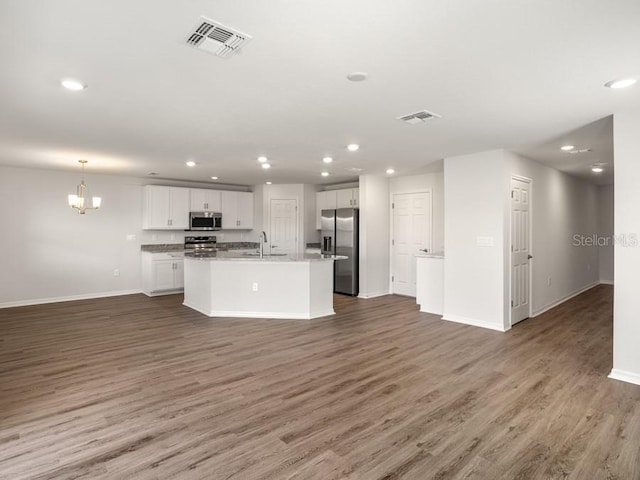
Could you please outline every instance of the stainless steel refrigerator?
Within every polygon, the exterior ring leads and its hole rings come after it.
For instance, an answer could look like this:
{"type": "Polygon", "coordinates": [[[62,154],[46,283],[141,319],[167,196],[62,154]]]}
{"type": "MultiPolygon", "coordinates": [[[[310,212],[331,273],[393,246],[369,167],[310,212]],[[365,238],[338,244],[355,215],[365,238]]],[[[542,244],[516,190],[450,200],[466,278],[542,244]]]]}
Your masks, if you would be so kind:
{"type": "Polygon", "coordinates": [[[359,279],[358,275],[359,261],[358,253],[359,245],[359,210],[352,208],[343,208],[334,210],[322,210],[321,225],[321,245],[323,254],[346,256],[347,259],[334,261],[334,292],[350,295],[357,296],[359,291],[359,279]]]}

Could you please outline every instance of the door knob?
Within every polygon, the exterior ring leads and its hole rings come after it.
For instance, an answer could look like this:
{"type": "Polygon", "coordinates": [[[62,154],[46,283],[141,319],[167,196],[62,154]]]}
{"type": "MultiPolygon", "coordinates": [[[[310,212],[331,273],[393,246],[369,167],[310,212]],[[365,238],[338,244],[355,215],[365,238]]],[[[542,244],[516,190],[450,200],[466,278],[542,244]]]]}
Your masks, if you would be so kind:
{"type": "Polygon", "coordinates": [[[429,253],[429,249],[425,248],[426,249],[421,249],[419,250],[425,253],[429,253]]]}
{"type": "Polygon", "coordinates": [[[529,254],[528,257],[528,259],[532,259],[533,257],[533,256],[529,254]]]}

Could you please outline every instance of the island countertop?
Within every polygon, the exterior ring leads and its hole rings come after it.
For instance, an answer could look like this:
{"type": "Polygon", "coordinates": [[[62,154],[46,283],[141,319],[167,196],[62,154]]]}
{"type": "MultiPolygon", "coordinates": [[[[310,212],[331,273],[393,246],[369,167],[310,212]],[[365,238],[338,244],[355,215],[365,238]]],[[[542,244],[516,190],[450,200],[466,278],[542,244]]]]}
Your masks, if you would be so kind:
{"type": "Polygon", "coordinates": [[[183,258],[204,261],[230,261],[253,262],[309,262],[330,261],[346,259],[348,257],[337,255],[309,254],[273,255],[266,254],[261,258],[256,252],[246,253],[239,253],[233,252],[220,251],[203,254],[195,254],[185,253],[183,258]]]}

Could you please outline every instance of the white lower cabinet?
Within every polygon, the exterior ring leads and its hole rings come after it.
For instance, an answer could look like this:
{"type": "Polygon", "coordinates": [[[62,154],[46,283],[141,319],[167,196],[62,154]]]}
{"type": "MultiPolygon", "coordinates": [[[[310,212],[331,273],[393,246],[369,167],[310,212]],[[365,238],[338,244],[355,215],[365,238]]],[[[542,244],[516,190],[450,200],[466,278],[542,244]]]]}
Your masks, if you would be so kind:
{"type": "Polygon", "coordinates": [[[142,252],[142,289],[145,294],[149,296],[159,295],[182,292],[184,287],[184,258],[176,257],[168,253],[164,253],[142,252]]]}

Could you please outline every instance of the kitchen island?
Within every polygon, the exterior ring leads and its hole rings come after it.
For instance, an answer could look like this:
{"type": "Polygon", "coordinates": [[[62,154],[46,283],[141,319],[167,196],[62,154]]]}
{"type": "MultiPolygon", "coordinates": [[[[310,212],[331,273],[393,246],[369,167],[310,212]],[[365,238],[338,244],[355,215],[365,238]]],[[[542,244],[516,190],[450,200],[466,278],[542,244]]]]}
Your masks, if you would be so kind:
{"type": "Polygon", "coordinates": [[[184,305],[211,317],[237,317],[299,319],[310,319],[334,314],[333,303],[333,261],[342,257],[313,254],[278,256],[265,255],[262,259],[255,253],[241,254],[229,252],[218,252],[214,255],[198,256],[185,256],[184,267],[184,305]]]}

